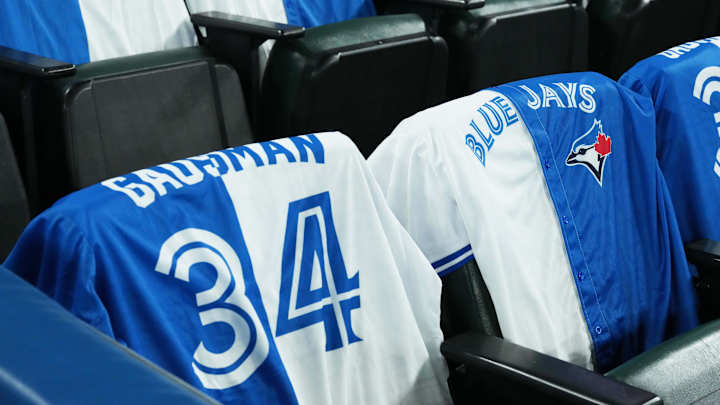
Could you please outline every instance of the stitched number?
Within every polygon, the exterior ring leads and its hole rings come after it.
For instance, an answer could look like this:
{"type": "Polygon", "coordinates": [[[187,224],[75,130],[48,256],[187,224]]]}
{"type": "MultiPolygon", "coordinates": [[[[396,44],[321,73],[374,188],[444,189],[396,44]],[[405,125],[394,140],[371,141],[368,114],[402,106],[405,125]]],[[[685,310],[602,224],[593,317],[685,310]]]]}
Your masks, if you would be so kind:
{"type": "Polygon", "coordinates": [[[349,278],[343,259],[338,240],[332,215],[330,196],[327,191],[319,194],[291,202],[289,206],[282,260],[282,274],[276,335],[281,336],[318,323],[323,323],[326,340],[325,350],[330,351],[361,340],[353,331],[352,324],[351,311],[360,308],[359,283],[359,271],[349,278]]]}

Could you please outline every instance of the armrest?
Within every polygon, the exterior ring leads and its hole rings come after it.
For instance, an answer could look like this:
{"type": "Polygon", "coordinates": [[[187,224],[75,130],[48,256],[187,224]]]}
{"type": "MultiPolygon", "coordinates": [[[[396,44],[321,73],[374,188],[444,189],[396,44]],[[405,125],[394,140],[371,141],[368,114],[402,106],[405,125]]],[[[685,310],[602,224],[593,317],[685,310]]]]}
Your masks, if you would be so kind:
{"type": "Polygon", "coordinates": [[[220,29],[232,31],[239,33],[246,34],[252,37],[264,40],[273,39],[285,39],[296,38],[304,36],[305,28],[298,26],[274,22],[220,12],[213,11],[208,12],[192,14],[191,20],[195,25],[212,29],[220,29]]]}
{"type": "Polygon", "coordinates": [[[469,10],[483,7],[485,4],[485,0],[407,0],[407,1],[426,4],[431,6],[435,6],[440,8],[459,9],[469,10]]]}
{"type": "MultiPolygon", "coordinates": [[[[499,393],[507,396],[506,400],[536,403],[540,402],[557,403],[609,403],[625,405],[634,404],[662,404],[662,400],[656,395],[563,361],[520,346],[499,338],[478,333],[467,333],[448,340],[442,344],[441,350],[450,364],[460,364],[465,371],[467,377],[486,382],[496,396],[499,393]]],[[[475,399],[480,396],[476,392],[475,399]]],[[[471,384],[470,389],[477,384],[471,384]]]]}
{"type": "Polygon", "coordinates": [[[697,266],[699,271],[712,271],[720,274],[720,242],[707,239],[703,239],[689,243],[685,247],[687,257],[689,262],[697,266]]]}
{"type": "Polygon", "coordinates": [[[64,62],[9,48],[0,46],[0,68],[6,69],[20,73],[27,74],[32,76],[49,78],[72,75],[76,72],[76,68],[74,64],[64,62]]]}

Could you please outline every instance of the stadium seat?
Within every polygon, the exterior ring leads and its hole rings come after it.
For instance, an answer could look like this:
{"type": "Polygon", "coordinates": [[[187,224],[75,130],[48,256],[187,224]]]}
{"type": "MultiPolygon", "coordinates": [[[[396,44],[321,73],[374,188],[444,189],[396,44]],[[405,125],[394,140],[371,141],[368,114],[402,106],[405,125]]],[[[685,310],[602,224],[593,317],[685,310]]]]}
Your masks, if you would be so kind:
{"type": "Polygon", "coordinates": [[[333,404],[376,403],[448,404],[447,367],[441,356],[440,303],[441,284],[425,257],[393,216],[356,146],[340,133],[324,133],[234,147],[126,174],[72,193],[35,218],[26,229],[4,266],[38,287],[78,317],[223,403],[284,403],[333,404]]]}
{"type": "Polygon", "coordinates": [[[3,322],[3,332],[0,336],[0,370],[0,398],[3,403],[35,405],[42,404],[100,403],[105,404],[153,404],[162,403],[185,404],[218,404],[210,398],[85,324],[48,297],[7,270],[0,266],[0,292],[3,302],[0,312],[3,322]]]}
{"type": "MultiPolygon", "coordinates": [[[[258,139],[273,139],[299,133],[338,130],[350,136],[366,157],[403,118],[444,100],[447,70],[447,49],[443,39],[429,33],[423,20],[417,15],[394,15],[360,18],[313,27],[303,31],[301,27],[281,25],[227,13],[238,11],[221,1],[215,11],[193,14],[193,22],[207,30],[206,45],[217,55],[229,60],[242,75],[244,88],[250,89],[250,107],[258,139]],[[257,71],[258,47],[269,38],[276,40],[262,75],[257,71]]],[[[195,8],[190,1],[191,11],[208,10],[207,6],[195,8]]]]}
{"type": "Polygon", "coordinates": [[[607,373],[608,376],[658,394],[666,404],[679,404],[718,403],[720,399],[720,390],[718,390],[718,377],[720,370],[720,320],[703,325],[687,333],[674,338],[657,347],[650,350],[607,373]]]}
{"type": "MultiPolygon", "coordinates": [[[[369,163],[393,211],[443,278],[443,320],[452,325],[451,339],[444,344],[446,357],[454,363],[451,374],[457,391],[484,388],[494,400],[531,400],[548,395],[583,397],[585,391],[602,396],[609,393],[602,376],[567,363],[605,373],[671,337],[696,328],[698,316],[691,274],[665,182],[655,160],[654,115],[651,100],[635,93],[596,73],[577,73],[526,80],[494,88],[432,108],[404,121],[369,158],[369,163]],[[479,378],[464,386],[470,365],[483,370],[479,378]],[[482,355],[465,353],[474,344],[480,344],[482,355]]],[[[695,366],[708,373],[718,367],[715,357],[695,366]]],[[[720,247],[707,252],[705,261],[717,260],[720,247]]],[[[606,397],[600,403],[624,402],[606,397]]],[[[705,389],[718,390],[717,382],[705,389]]]]}
{"type": "Polygon", "coordinates": [[[720,3],[714,0],[696,0],[681,2],[670,0],[638,1],[633,0],[591,0],[587,8],[590,30],[589,60],[591,69],[602,73],[614,79],[618,78],[628,69],[640,60],[669,48],[689,41],[703,38],[716,33],[717,22],[720,18],[720,3]]]}
{"type": "Polygon", "coordinates": [[[480,1],[453,1],[427,0],[424,5],[404,0],[397,0],[384,8],[385,12],[417,12],[425,16],[428,21],[434,21],[439,35],[446,40],[450,57],[448,73],[448,99],[454,99],[501,83],[542,75],[587,70],[588,47],[587,16],[583,7],[574,0],[490,0],[480,1]],[[467,3],[462,7],[457,7],[458,3],[467,3]]]}
{"type": "MultiPolygon", "coordinates": [[[[82,19],[57,20],[63,13],[53,13],[54,8],[66,6],[59,3],[43,2],[42,12],[25,16],[39,26],[48,23],[76,28],[78,24],[88,36],[78,44],[53,43],[52,47],[59,49],[78,47],[88,49],[90,62],[77,65],[29,53],[16,48],[0,47],[0,111],[5,115],[15,147],[33,212],[38,212],[69,192],[126,172],[162,162],[253,141],[237,73],[229,65],[218,62],[202,48],[194,46],[195,38],[186,8],[181,1],[148,2],[139,0],[107,2],[94,0],[83,2],[82,19]],[[138,17],[124,19],[124,14],[138,17]]],[[[35,42],[42,44],[45,39],[37,37],[35,42]]]]}
{"type": "MultiPolygon", "coordinates": [[[[657,127],[657,156],[660,167],[667,181],[683,240],[686,244],[700,240],[720,240],[720,150],[720,100],[718,84],[720,80],[720,37],[712,37],[673,47],[638,63],[621,77],[620,83],[651,98],[654,103],[657,127]]],[[[703,319],[707,320],[720,318],[720,297],[713,289],[720,280],[715,272],[705,272],[698,274],[703,291],[700,295],[703,319]]]]}
{"type": "MultiPolygon", "coordinates": [[[[245,1],[221,0],[185,0],[190,11],[196,13],[216,11],[279,23],[308,28],[345,21],[351,19],[372,16],[376,14],[371,0],[324,0],[320,1],[274,0],[257,0],[245,1]]],[[[274,41],[269,40],[260,45],[259,60],[260,70],[263,71],[274,41]]]]}
{"type": "Polygon", "coordinates": [[[0,216],[0,261],[4,260],[29,220],[29,212],[25,192],[5,124],[2,115],[0,115],[0,212],[3,212],[0,216]]]}

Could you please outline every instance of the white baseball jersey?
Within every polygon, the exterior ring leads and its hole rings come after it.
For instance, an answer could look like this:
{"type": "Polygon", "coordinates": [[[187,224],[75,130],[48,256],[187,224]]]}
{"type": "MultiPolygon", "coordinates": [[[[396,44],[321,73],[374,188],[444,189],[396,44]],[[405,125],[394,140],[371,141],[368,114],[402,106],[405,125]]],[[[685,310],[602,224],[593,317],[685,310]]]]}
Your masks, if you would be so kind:
{"type": "Polygon", "coordinates": [[[440,282],[426,258],[392,214],[362,156],[349,139],[338,133],[311,135],[241,146],[133,172],[71,194],[37,217],[24,232],[5,265],[36,285],[84,320],[224,403],[389,404],[448,403],[447,368],[440,352],[440,282]]]}

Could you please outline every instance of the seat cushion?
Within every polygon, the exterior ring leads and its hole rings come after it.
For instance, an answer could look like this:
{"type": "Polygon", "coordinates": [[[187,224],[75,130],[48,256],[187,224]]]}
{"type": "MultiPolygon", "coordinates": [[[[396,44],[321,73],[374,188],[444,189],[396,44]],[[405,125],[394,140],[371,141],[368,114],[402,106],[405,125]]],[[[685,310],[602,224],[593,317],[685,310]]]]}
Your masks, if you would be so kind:
{"type": "Polygon", "coordinates": [[[676,337],[636,357],[606,374],[611,377],[659,395],[666,404],[714,404],[720,402],[720,321],[715,321],[701,326],[691,331],[676,337]]]}

